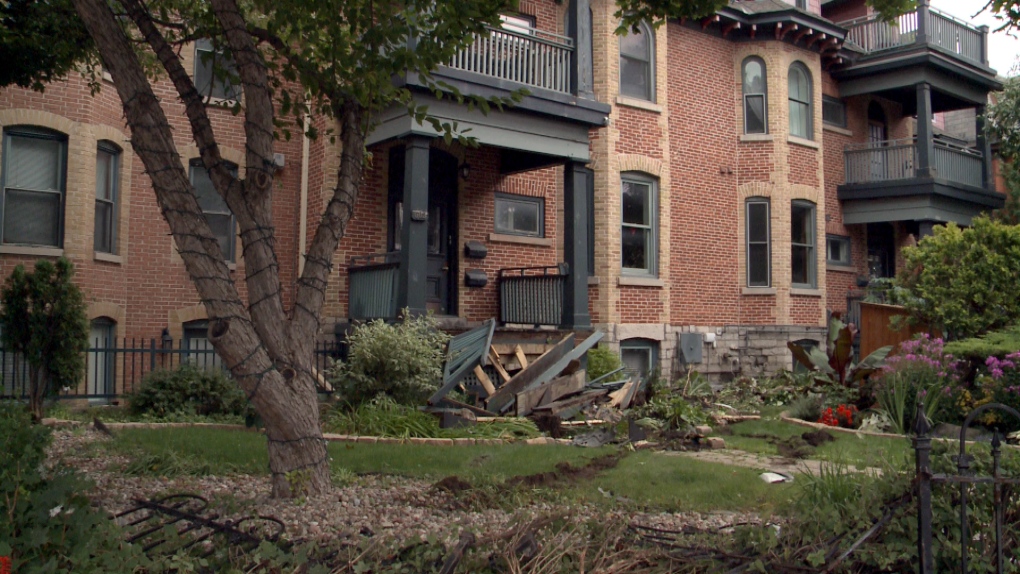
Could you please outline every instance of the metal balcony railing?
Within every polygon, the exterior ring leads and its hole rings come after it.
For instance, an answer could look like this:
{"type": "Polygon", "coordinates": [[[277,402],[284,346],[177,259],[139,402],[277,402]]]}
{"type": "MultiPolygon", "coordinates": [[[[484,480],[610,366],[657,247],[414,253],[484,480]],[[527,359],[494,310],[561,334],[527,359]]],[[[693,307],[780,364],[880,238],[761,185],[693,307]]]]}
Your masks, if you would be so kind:
{"type": "Polygon", "coordinates": [[[448,63],[448,67],[521,84],[564,93],[571,93],[570,69],[574,46],[571,38],[533,29],[519,31],[500,28],[490,28],[487,33],[476,35],[472,44],[457,53],[448,63]]]}
{"type": "MultiPolygon", "coordinates": [[[[845,184],[857,184],[912,179],[917,177],[918,160],[916,140],[912,138],[850,145],[845,150],[845,184]]],[[[982,154],[975,150],[936,140],[931,161],[931,167],[934,177],[957,183],[978,187],[983,187],[982,154]]]]}
{"type": "Polygon", "coordinates": [[[867,53],[873,53],[918,43],[918,31],[922,22],[925,33],[925,43],[954,53],[963,58],[987,65],[986,28],[976,28],[961,20],[932,8],[927,8],[899,16],[891,23],[885,22],[877,16],[870,16],[839,23],[840,27],[848,28],[847,43],[867,53]]]}
{"type": "Polygon", "coordinates": [[[500,269],[498,275],[500,315],[499,319],[501,323],[536,325],[560,325],[563,318],[563,306],[566,281],[566,272],[561,266],[544,266],[500,269]]]}
{"type": "Polygon", "coordinates": [[[397,282],[399,267],[399,252],[393,252],[352,257],[348,269],[348,315],[351,320],[390,319],[397,316],[396,300],[397,282]]]}

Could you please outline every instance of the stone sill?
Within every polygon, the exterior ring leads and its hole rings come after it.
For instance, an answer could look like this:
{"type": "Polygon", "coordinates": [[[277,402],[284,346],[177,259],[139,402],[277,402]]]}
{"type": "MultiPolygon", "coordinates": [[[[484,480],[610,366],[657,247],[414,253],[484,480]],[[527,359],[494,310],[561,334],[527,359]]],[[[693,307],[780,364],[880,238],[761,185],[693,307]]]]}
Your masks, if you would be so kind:
{"type": "Polygon", "coordinates": [[[633,286],[646,287],[661,288],[665,286],[663,279],[648,277],[642,277],[622,276],[618,278],[618,286],[633,286]]]}
{"type": "Polygon", "coordinates": [[[122,256],[109,253],[99,252],[94,252],[94,259],[97,261],[118,264],[118,265],[123,264],[123,258],[122,256]]]}
{"type": "Polygon", "coordinates": [[[839,272],[844,273],[857,273],[858,271],[856,267],[850,266],[832,264],[828,264],[826,268],[827,271],[839,272]]]}
{"type": "Polygon", "coordinates": [[[823,291],[819,289],[799,288],[790,288],[790,295],[793,296],[820,297],[823,295],[823,291]]]}
{"type": "Polygon", "coordinates": [[[503,243],[508,243],[539,246],[544,247],[552,247],[553,243],[552,239],[548,238],[521,236],[506,234],[491,233],[488,238],[490,242],[503,243]]]}
{"type": "Polygon", "coordinates": [[[754,287],[743,287],[741,295],[762,296],[772,296],[777,294],[777,290],[773,287],[774,288],[754,287]]]}
{"type": "Polygon", "coordinates": [[[743,134],[739,136],[739,142],[769,142],[774,140],[773,134],[743,134]]]}
{"type": "Polygon", "coordinates": [[[587,284],[590,286],[596,286],[600,284],[600,278],[596,276],[589,276],[587,279],[587,284]]]}
{"type": "Polygon", "coordinates": [[[0,254],[33,256],[42,257],[60,257],[64,255],[64,251],[62,248],[48,247],[39,247],[12,245],[0,245],[0,254]]]}
{"type": "Polygon", "coordinates": [[[661,105],[645,100],[619,95],[616,97],[616,104],[622,106],[640,109],[657,113],[662,113],[663,109],[661,105]]]}
{"type": "Polygon", "coordinates": [[[842,128],[836,126],[832,126],[827,124],[823,124],[823,130],[851,137],[853,136],[853,132],[848,129],[842,128]]]}
{"type": "Polygon", "coordinates": [[[817,142],[810,140],[794,136],[788,136],[788,143],[817,150],[821,149],[821,146],[817,142]]]}

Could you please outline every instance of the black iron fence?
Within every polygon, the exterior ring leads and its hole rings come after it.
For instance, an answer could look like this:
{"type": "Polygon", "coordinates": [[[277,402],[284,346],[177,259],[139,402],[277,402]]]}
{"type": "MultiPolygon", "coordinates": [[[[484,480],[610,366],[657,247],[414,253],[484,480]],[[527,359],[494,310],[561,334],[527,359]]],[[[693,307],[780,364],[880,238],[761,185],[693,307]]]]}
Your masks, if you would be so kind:
{"type": "MultiPolygon", "coordinates": [[[[189,363],[200,369],[215,369],[230,373],[208,340],[199,338],[179,340],[125,338],[121,339],[92,340],[86,353],[86,376],[75,385],[56,389],[59,398],[78,399],[111,399],[136,391],[147,374],[160,369],[174,369],[185,363],[189,363]]],[[[29,369],[23,357],[0,347],[0,399],[27,398],[29,389],[29,369]]],[[[346,349],[343,343],[328,341],[319,341],[315,345],[313,366],[320,375],[335,361],[344,359],[346,349]]],[[[325,392],[330,390],[317,379],[320,390],[325,392]]]]}

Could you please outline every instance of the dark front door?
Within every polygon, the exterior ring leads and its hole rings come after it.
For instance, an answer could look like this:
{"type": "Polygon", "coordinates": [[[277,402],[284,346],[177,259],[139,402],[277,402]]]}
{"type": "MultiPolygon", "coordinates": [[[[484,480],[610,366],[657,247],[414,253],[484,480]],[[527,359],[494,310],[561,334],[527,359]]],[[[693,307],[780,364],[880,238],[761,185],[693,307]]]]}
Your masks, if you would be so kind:
{"type": "MultiPolygon", "coordinates": [[[[427,229],[426,305],[427,309],[439,315],[456,315],[456,282],[452,280],[456,275],[456,237],[457,161],[455,157],[440,150],[431,149],[429,160],[429,195],[427,229]]],[[[404,151],[403,147],[395,147],[391,153],[389,226],[391,251],[400,251],[400,227],[403,220],[403,185],[404,151]]]]}
{"type": "Polygon", "coordinates": [[[895,276],[895,232],[893,226],[888,223],[872,223],[867,225],[868,264],[870,276],[881,278],[890,278],[895,276]]]}

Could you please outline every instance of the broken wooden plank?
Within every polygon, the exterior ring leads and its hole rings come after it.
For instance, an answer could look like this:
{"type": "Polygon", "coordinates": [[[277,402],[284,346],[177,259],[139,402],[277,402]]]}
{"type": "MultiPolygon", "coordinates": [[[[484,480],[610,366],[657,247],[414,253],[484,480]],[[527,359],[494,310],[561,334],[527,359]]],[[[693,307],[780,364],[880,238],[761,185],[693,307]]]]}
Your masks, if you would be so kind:
{"type": "Polygon", "coordinates": [[[520,345],[517,345],[514,350],[514,354],[518,361],[522,369],[527,369],[529,364],[526,355],[520,345]]]}
{"type": "Polygon", "coordinates": [[[516,394],[522,391],[571,350],[574,345],[574,335],[570,334],[564,338],[555,346],[533,362],[531,368],[524,369],[515,375],[494,394],[487,399],[486,407],[490,412],[497,413],[502,412],[513,403],[516,394]]]}
{"type": "Polygon", "coordinates": [[[484,365],[488,362],[488,350],[490,346],[495,324],[495,319],[490,319],[478,327],[454,337],[448,342],[443,371],[443,377],[440,388],[428,399],[428,404],[435,405],[461,381],[475,366],[484,365]]]}
{"type": "Polygon", "coordinates": [[[517,416],[527,416],[536,407],[554,402],[562,397],[576,393],[584,387],[584,370],[566,376],[556,378],[536,388],[530,389],[516,395],[517,416]]]}
{"type": "Polygon", "coordinates": [[[483,369],[481,365],[477,365],[474,369],[474,374],[483,388],[484,388],[488,396],[490,396],[495,393],[496,389],[493,383],[483,369]]]}
{"type": "Polygon", "coordinates": [[[610,393],[608,395],[611,400],[608,406],[615,407],[619,407],[627,394],[629,393],[631,388],[636,384],[632,381],[628,381],[619,389],[610,393]]]}
{"type": "Polygon", "coordinates": [[[503,366],[500,356],[495,350],[494,346],[490,346],[490,352],[489,357],[491,363],[499,375],[503,379],[503,383],[509,381],[511,377],[503,366]]]}
{"type": "MultiPolygon", "coordinates": [[[[492,414],[486,410],[479,407],[448,398],[444,397],[434,406],[441,409],[444,408],[465,409],[471,412],[477,416],[489,416],[492,414]]],[[[430,407],[424,407],[427,411],[431,412],[436,409],[430,407]]]]}
{"type": "Polygon", "coordinates": [[[581,357],[582,357],[601,340],[604,335],[601,331],[596,331],[579,345],[572,349],[542,373],[537,376],[526,388],[531,388],[536,387],[557,376],[570,366],[575,361],[579,363],[581,357]]]}
{"type": "Polygon", "coordinates": [[[559,416],[562,418],[567,418],[577,412],[586,405],[590,404],[599,398],[607,394],[606,389],[597,389],[587,391],[575,396],[563,399],[544,405],[535,408],[533,412],[539,412],[559,416]]]}
{"type": "Polygon", "coordinates": [[[639,381],[634,380],[628,389],[622,400],[620,404],[620,409],[623,410],[628,409],[630,405],[638,390],[641,386],[639,381]]]}
{"type": "Polygon", "coordinates": [[[526,355],[539,356],[551,349],[556,344],[538,343],[493,343],[492,348],[500,355],[512,355],[517,347],[520,347],[526,355]]]}

